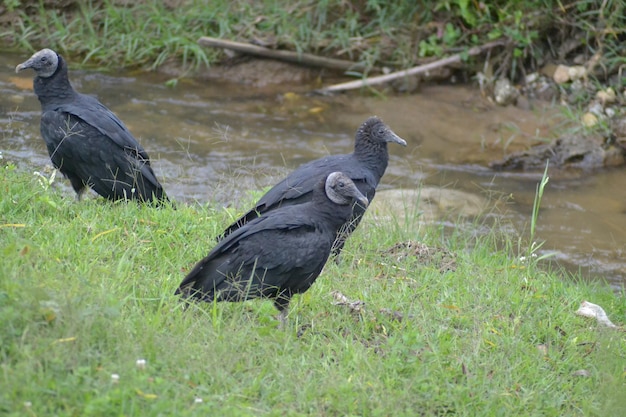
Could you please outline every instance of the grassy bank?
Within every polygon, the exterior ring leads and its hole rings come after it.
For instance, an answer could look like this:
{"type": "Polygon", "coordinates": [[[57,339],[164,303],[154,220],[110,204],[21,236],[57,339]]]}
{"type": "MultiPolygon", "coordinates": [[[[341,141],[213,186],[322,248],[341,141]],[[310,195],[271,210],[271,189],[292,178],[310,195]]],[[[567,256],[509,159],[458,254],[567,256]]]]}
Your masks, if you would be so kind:
{"type": "Polygon", "coordinates": [[[444,238],[438,229],[376,225],[365,221],[347,244],[341,265],[329,264],[311,291],[295,299],[287,328],[278,330],[272,303],[259,301],[235,304],[195,305],[185,311],[172,293],[186,271],[212,247],[213,238],[230,219],[227,211],[199,205],[157,209],[130,204],[112,204],[99,199],[74,202],[73,197],[43,186],[36,177],[3,163],[0,173],[0,340],[0,412],[12,416],[283,415],[465,415],[607,416],[624,407],[624,333],[598,327],[595,322],[573,314],[585,298],[604,307],[615,323],[622,323],[626,306],[608,289],[566,279],[559,274],[543,272],[532,264],[521,264],[515,256],[495,249],[494,236],[478,238],[460,235],[444,238]],[[381,252],[398,242],[416,239],[434,246],[445,246],[456,255],[456,270],[443,273],[434,265],[419,263],[411,256],[402,259],[381,252]],[[333,303],[332,289],[366,303],[366,310],[359,315],[333,303]],[[583,369],[587,376],[575,376],[583,369]]]}
{"type": "MultiPolygon", "coordinates": [[[[79,61],[107,68],[134,67],[157,68],[169,59],[190,68],[213,64],[224,58],[223,51],[200,48],[196,42],[201,35],[241,41],[260,43],[269,47],[347,59],[379,67],[407,68],[427,58],[444,56],[495,39],[506,40],[507,46],[491,54],[489,61],[497,75],[508,74],[515,79],[526,71],[531,72],[553,60],[564,63],[575,58],[595,61],[603,66],[605,74],[610,74],[623,64],[626,6],[622,1],[583,0],[562,2],[553,0],[472,2],[464,0],[432,0],[420,2],[376,0],[364,1],[298,1],[200,0],[116,2],[110,0],[68,1],[52,6],[53,2],[33,0],[4,0],[5,25],[0,37],[10,47],[30,50],[51,47],[79,61]]],[[[482,57],[470,73],[485,70],[482,57]]]]}

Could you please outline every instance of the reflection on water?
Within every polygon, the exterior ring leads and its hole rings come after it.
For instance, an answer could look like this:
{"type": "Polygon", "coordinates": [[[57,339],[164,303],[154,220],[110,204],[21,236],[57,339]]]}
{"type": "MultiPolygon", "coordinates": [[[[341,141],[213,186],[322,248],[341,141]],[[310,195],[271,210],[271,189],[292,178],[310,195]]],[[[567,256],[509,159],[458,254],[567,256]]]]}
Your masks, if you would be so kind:
{"type": "MultiPolygon", "coordinates": [[[[515,108],[496,108],[486,103],[477,91],[460,87],[426,87],[415,95],[383,98],[362,97],[355,94],[336,97],[305,97],[288,94],[259,93],[249,87],[183,79],[175,88],[166,88],[164,76],[157,74],[122,75],[114,76],[91,72],[72,71],[70,76],[76,90],[96,95],[123,120],[149,153],[156,171],[168,194],[176,200],[237,204],[247,193],[272,184],[287,171],[307,161],[329,154],[351,152],[355,129],[370,115],[378,115],[409,143],[407,149],[391,145],[389,167],[380,188],[416,188],[421,184],[463,190],[478,194],[510,196],[507,217],[526,230],[540,173],[496,173],[486,168],[488,161],[500,158],[505,152],[527,146],[549,135],[548,129],[558,123],[553,112],[541,110],[526,111],[515,108]]],[[[555,251],[558,259],[580,267],[585,274],[608,280],[618,289],[626,282],[626,192],[626,170],[614,169],[586,175],[580,173],[552,175],[544,197],[538,225],[537,239],[546,241],[545,249],[555,251]]],[[[40,106],[31,89],[31,74],[15,75],[14,66],[28,57],[4,54],[0,71],[0,149],[7,157],[33,165],[38,170],[50,162],[39,133],[40,106]]]]}

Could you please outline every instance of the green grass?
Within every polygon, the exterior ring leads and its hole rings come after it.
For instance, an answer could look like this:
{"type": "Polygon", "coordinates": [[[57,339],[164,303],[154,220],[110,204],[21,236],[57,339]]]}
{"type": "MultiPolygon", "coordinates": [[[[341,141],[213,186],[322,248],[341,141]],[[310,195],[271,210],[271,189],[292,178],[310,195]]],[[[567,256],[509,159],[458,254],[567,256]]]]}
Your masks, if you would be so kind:
{"type": "MultiPolygon", "coordinates": [[[[430,0],[421,2],[379,0],[357,1],[333,0],[304,0],[285,2],[281,0],[186,0],[175,2],[148,0],[121,3],[108,0],[64,2],[64,9],[50,9],[48,2],[28,0],[3,0],[5,9],[22,12],[0,32],[4,45],[30,51],[46,47],[53,48],[71,57],[73,61],[110,69],[123,67],[156,68],[169,61],[193,69],[218,62],[225,57],[221,50],[200,47],[196,42],[201,35],[246,42],[262,41],[272,47],[346,59],[366,64],[369,72],[374,67],[408,68],[430,57],[441,57],[496,39],[507,40],[507,48],[492,53],[489,59],[496,76],[507,75],[514,79],[545,64],[546,57],[555,56],[560,45],[574,38],[580,39],[588,56],[598,52],[607,71],[614,72],[625,62],[623,41],[626,5],[621,1],[580,0],[566,3],[552,0],[472,2],[467,0],[430,0]]],[[[470,75],[483,70],[483,59],[474,66],[468,65],[470,75]]]]}
{"type": "Polygon", "coordinates": [[[11,416],[145,416],[168,415],[394,416],[439,415],[480,416],[607,416],[624,407],[626,343],[622,332],[598,327],[594,321],[573,314],[584,299],[602,305],[615,323],[623,323],[626,304],[605,286],[576,282],[559,273],[543,271],[533,264],[522,264],[508,251],[497,250],[495,235],[478,238],[458,234],[445,235],[439,230],[400,224],[376,225],[365,220],[347,244],[340,266],[331,262],[309,292],[295,298],[286,328],[280,330],[271,301],[256,300],[243,303],[197,304],[186,310],[172,293],[185,274],[213,245],[213,239],[234,213],[208,206],[178,204],[177,210],[87,199],[80,201],[3,161],[0,181],[0,414],[11,416]],[[400,260],[382,251],[407,239],[445,247],[456,253],[457,270],[441,274],[434,265],[418,264],[412,256],[400,260]],[[332,289],[367,303],[361,315],[333,303],[332,289]],[[573,376],[573,371],[588,370],[589,377],[573,376]],[[401,322],[383,309],[401,313],[401,322]],[[137,359],[146,359],[145,369],[136,366],[137,359]]]}
{"type": "MultiPolygon", "coordinates": [[[[376,13],[380,8],[377,1],[368,7],[333,1],[316,2],[308,1],[286,3],[276,0],[253,2],[247,0],[183,1],[173,10],[160,1],[142,1],[123,6],[105,1],[80,2],[73,8],[63,12],[40,5],[37,10],[27,9],[11,30],[0,33],[0,37],[17,47],[29,50],[50,47],[70,56],[80,56],[84,61],[108,68],[131,67],[156,68],[170,60],[192,69],[211,64],[224,57],[222,50],[200,47],[196,42],[202,35],[244,41],[263,40],[289,50],[338,55],[344,58],[374,62],[373,56],[380,57],[382,49],[378,46],[381,36],[398,38],[412,20],[417,8],[399,1],[391,15],[376,13]]],[[[396,53],[390,48],[391,55],[386,52],[382,56],[389,58],[396,53]]]]}

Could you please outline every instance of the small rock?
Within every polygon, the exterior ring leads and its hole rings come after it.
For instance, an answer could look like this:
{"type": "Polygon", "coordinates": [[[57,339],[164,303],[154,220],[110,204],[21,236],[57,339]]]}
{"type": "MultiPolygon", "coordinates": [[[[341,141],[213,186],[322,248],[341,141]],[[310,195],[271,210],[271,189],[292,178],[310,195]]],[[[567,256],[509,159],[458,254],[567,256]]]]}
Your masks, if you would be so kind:
{"type": "Polygon", "coordinates": [[[552,76],[554,81],[558,84],[563,84],[569,81],[570,81],[569,67],[568,67],[564,65],[558,65],[555,70],[553,76],[552,76]]]}
{"type": "Polygon", "coordinates": [[[576,168],[589,169],[598,168],[604,166],[606,154],[604,147],[604,139],[600,136],[595,137],[587,135],[577,134],[573,135],[567,134],[547,144],[543,144],[535,146],[527,150],[515,152],[511,154],[501,161],[493,161],[490,165],[491,168],[497,170],[512,170],[521,169],[525,170],[544,169],[546,159],[549,159],[551,167],[566,168],[576,168]]]}
{"type": "Polygon", "coordinates": [[[539,73],[544,76],[549,78],[553,78],[553,76],[557,68],[557,64],[549,63],[540,68],[539,73]]]}
{"type": "Polygon", "coordinates": [[[592,113],[590,112],[586,112],[582,117],[582,124],[587,127],[591,127],[597,124],[598,122],[598,117],[592,113]]]}
{"type": "Polygon", "coordinates": [[[586,78],[587,72],[586,68],[582,66],[573,66],[569,67],[565,65],[558,65],[554,70],[552,77],[554,81],[558,84],[563,84],[571,81],[575,82],[580,81],[586,78]]]}
{"type": "Polygon", "coordinates": [[[587,71],[585,67],[583,66],[577,65],[579,66],[573,66],[568,68],[568,73],[569,79],[573,81],[576,80],[582,79],[587,76],[587,71]]]}
{"type": "Polygon", "coordinates": [[[593,102],[589,107],[588,112],[591,113],[596,116],[599,117],[603,116],[604,113],[602,104],[598,102],[593,102]]]}
{"type": "Polygon", "coordinates": [[[603,106],[614,103],[616,100],[616,95],[615,91],[611,88],[610,87],[605,90],[601,90],[596,93],[596,97],[603,106]]]}
{"type": "Polygon", "coordinates": [[[605,109],[605,113],[609,118],[613,118],[614,117],[616,113],[615,109],[609,107],[605,109]]]}
{"type": "Polygon", "coordinates": [[[496,81],[494,88],[494,98],[497,104],[502,106],[506,106],[515,102],[519,96],[519,92],[511,83],[507,78],[501,78],[496,81]]]}
{"type": "Polygon", "coordinates": [[[607,327],[616,328],[617,326],[611,322],[603,308],[598,305],[591,303],[587,301],[583,301],[580,306],[580,307],[576,312],[576,314],[581,316],[595,318],[599,324],[607,327]]]}
{"type": "Polygon", "coordinates": [[[536,72],[534,73],[528,74],[525,78],[525,84],[527,85],[531,84],[535,82],[539,79],[540,75],[540,74],[536,72]]]}

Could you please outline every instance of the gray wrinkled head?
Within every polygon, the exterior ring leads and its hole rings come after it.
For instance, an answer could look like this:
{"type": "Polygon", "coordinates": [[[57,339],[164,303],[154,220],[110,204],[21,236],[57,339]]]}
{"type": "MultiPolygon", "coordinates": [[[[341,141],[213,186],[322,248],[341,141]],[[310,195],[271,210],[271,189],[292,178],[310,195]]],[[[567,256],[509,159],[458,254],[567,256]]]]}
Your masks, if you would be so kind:
{"type": "Polygon", "coordinates": [[[407,146],[407,142],[394,133],[380,118],[374,116],[367,119],[359,128],[357,135],[358,136],[368,137],[371,142],[385,143],[390,142],[399,144],[403,146],[407,146]]]}
{"type": "Polygon", "coordinates": [[[334,172],[329,174],[325,183],[325,192],[329,199],[335,203],[341,205],[350,205],[353,199],[359,202],[363,207],[367,207],[368,203],[368,199],[360,192],[352,180],[348,176],[341,172],[334,172]]]}
{"type": "Polygon", "coordinates": [[[32,55],[30,59],[16,66],[16,73],[26,69],[31,68],[36,72],[37,76],[44,78],[48,78],[54,74],[57,68],[59,59],[57,54],[55,51],[46,48],[39,51],[32,55]]]}

